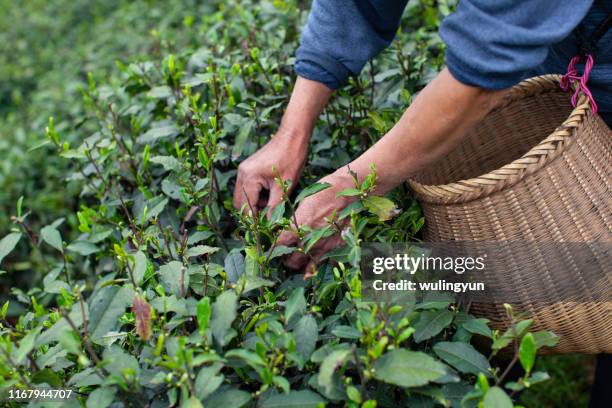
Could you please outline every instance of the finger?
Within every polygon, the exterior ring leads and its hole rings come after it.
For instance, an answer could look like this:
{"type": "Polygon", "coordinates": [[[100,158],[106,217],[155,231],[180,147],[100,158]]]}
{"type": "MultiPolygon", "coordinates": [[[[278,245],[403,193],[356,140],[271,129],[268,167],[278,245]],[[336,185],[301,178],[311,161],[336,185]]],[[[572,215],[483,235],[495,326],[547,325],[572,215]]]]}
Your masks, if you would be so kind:
{"type": "Polygon", "coordinates": [[[294,232],[290,231],[283,231],[280,235],[277,241],[277,245],[282,246],[280,245],[289,246],[294,246],[296,245],[298,241],[298,237],[294,232]]]}
{"type": "Polygon", "coordinates": [[[283,260],[283,264],[287,267],[294,270],[302,270],[309,260],[308,256],[301,252],[294,252],[283,260]]]}
{"type": "Polygon", "coordinates": [[[239,184],[238,181],[234,193],[234,205],[236,209],[242,209],[246,204],[247,208],[246,211],[252,208],[254,212],[258,209],[256,207],[259,197],[260,193],[262,189],[262,184],[257,181],[247,181],[249,182],[239,184]]]}
{"type": "Polygon", "coordinates": [[[244,177],[243,176],[239,170],[233,194],[233,204],[234,208],[239,209],[242,207],[243,202],[242,198],[243,184],[244,177]]]}
{"type": "Polygon", "coordinates": [[[324,239],[320,241],[320,245],[316,245],[311,251],[313,258],[318,260],[324,256],[328,252],[344,244],[344,241],[340,235],[341,234],[336,234],[332,236],[324,239]]]}
{"type": "Polygon", "coordinates": [[[269,197],[267,205],[268,209],[267,215],[269,219],[270,218],[275,208],[282,202],[284,193],[282,189],[274,182],[270,189],[269,197]]]}

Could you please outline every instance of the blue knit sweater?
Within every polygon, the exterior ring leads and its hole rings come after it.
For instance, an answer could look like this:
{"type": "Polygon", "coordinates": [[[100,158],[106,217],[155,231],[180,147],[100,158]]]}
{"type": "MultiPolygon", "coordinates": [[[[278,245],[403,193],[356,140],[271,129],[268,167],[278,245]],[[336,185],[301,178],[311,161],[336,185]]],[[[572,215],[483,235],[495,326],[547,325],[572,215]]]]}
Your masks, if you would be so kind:
{"type": "MultiPolygon", "coordinates": [[[[510,87],[530,76],[546,73],[565,73],[569,61],[578,51],[577,39],[573,31],[582,22],[587,34],[612,11],[612,0],[531,0],[527,1],[509,0],[460,0],[457,10],[442,22],[439,34],[447,46],[446,55],[447,66],[455,78],[463,83],[489,89],[501,89],[510,87]]],[[[296,57],[296,73],[303,77],[321,82],[333,89],[341,87],[351,75],[358,75],[367,62],[390,44],[396,32],[407,0],[314,0],[296,57]]],[[[609,123],[612,118],[612,29],[599,42],[595,63],[588,85],[594,95],[602,115],[609,123]]],[[[583,64],[577,68],[582,72],[583,64]]]]}

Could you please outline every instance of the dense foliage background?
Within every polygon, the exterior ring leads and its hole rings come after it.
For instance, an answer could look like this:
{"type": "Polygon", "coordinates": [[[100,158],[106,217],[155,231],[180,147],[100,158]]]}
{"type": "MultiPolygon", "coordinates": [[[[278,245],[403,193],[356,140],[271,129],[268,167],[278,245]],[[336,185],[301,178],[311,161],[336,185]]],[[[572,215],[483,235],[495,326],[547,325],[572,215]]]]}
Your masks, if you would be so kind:
{"type": "MultiPolygon", "coordinates": [[[[360,300],[359,247],[363,241],[404,241],[414,237],[424,222],[417,205],[402,188],[379,201],[368,195],[371,184],[358,186],[363,200],[352,209],[346,248],[332,255],[339,265],[323,264],[315,278],[307,282],[283,268],[278,260],[294,249],[276,246],[278,233],[289,226],[294,205],[310,191],[307,186],[367,148],[390,127],[417,93],[443,65],[443,46],[436,32],[440,20],[451,11],[452,4],[431,1],[411,2],[402,21],[402,30],[394,44],[336,96],[315,130],[309,162],[297,196],[289,197],[271,220],[234,213],[230,202],[237,164],[273,135],[293,84],[292,60],[308,5],[295,1],[52,1],[33,0],[22,3],[0,0],[0,71],[0,271],[0,331],[0,393],[11,387],[46,384],[77,389],[81,397],[65,405],[168,406],[314,406],[325,402],[332,406],[409,406],[510,404],[509,394],[528,406],[584,405],[588,387],[588,359],[574,356],[541,359],[533,368],[533,348],[553,343],[552,334],[528,333],[529,321],[511,315],[516,329],[500,333],[446,301],[376,305],[360,300]],[[502,387],[506,364],[494,357],[502,347],[514,344],[521,351],[518,363],[528,370],[523,379],[502,387]],[[396,216],[395,205],[404,210],[396,216]]],[[[301,231],[305,250],[323,235],[335,232],[332,225],[320,231],[301,231]]]]}

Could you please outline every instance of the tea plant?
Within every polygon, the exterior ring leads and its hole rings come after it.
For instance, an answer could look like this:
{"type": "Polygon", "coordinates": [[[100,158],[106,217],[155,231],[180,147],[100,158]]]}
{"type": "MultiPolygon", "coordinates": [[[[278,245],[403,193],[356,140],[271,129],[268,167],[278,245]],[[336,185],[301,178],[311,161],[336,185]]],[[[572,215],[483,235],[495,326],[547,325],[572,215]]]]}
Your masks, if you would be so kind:
{"type": "MultiPolygon", "coordinates": [[[[10,274],[20,260],[12,252],[17,246],[30,247],[45,278],[25,290],[12,288],[12,299],[0,309],[0,395],[11,389],[49,386],[75,389],[78,397],[63,404],[67,406],[296,407],[341,406],[369,408],[403,406],[511,406],[514,394],[547,379],[546,373],[533,371],[536,350],[556,343],[556,336],[547,332],[529,333],[531,323],[507,309],[510,328],[502,333],[447,300],[405,301],[390,304],[369,302],[361,298],[360,248],[364,241],[406,241],[416,236],[424,221],[417,204],[401,188],[385,197],[373,197],[375,173],[346,193],[360,198],[349,210],[337,215],[347,226],[340,232],[334,222],[319,230],[297,228],[292,217],[298,201],[326,186],[313,182],[374,142],[396,119],[418,89],[440,68],[443,53],[434,28],[447,7],[417,6],[407,12],[431,24],[399,37],[396,44],[336,97],[314,131],[310,162],[296,195],[286,197],[269,218],[252,203],[242,211],[233,210],[231,196],[237,165],[272,136],[289,95],[293,78],[291,62],[304,12],[292,1],[269,2],[226,2],[201,21],[201,48],[169,53],[159,60],[118,64],[119,79],[110,83],[92,73],[82,91],[86,114],[82,119],[91,133],[66,136],[51,117],[46,130],[47,139],[67,165],[66,183],[78,187],[78,210],[39,229],[31,224],[28,197],[19,200],[12,215],[12,231],[0,241],[0,265],[10,274]],[[309,281],[282,266],[281,259],[297,250],[306,253],[320,238],[341,232],[345,246],[329,254],[309,281]],[[302,239],[297,249],[276,244],[279,234],[293,228],[302,239]],[[509,367],[495,367],[491,358],[507,348],[514,356],[509,367]],[[512,365],[521,365],[526,374],[514,382],[505,381],[512,365]],[[8,313],[14,302],[25,308],[18,316],[8,313]]],[[[277,180],[287,190],[292,180],[277,180]]]]}

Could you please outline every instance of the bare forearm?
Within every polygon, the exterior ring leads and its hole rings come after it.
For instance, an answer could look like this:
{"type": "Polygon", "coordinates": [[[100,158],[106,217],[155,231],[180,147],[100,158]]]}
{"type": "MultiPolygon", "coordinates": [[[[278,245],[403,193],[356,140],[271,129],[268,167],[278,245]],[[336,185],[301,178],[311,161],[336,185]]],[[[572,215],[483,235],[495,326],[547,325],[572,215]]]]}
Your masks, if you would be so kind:
{"type": "Polygon", "coordinates": [[[333,92],[331,89],[318,82],[299,77],[297,78],[288,106],[283,116],[278,134],[289,134],[296,138],[308,140],[316,122],[319,116],[329,100],[333,92]]]}
{"type": "MultiPolygon", "coordinates": [[[[490,91],[465,85],[454,79],[448,70],[443,70],[418,96],[396,125],[380,140],[372,147],[349,165],[361,178],[369,173],[371,163],[376,165],[378,176],[378,193],[385,193],[414,174],[442,157],[457,145],[472,126],[483,118],[495,105],[505,91],[490,91]]],[[[340,173],[347,169],[339,169],[340,173]]]]}

